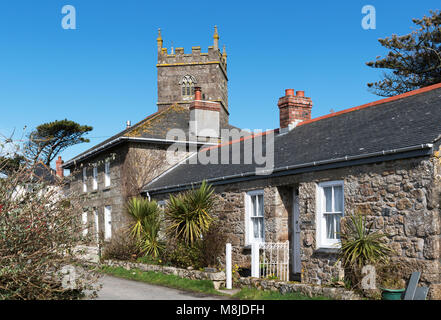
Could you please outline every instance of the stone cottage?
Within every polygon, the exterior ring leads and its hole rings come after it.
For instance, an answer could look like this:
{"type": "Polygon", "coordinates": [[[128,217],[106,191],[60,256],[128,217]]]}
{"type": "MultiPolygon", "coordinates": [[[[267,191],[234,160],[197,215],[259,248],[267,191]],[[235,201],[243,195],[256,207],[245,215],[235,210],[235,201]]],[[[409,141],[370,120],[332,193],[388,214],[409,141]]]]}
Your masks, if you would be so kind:
{"type": "Polygon", "coordinates": [[[441,122],[441,85],[436,85],[317,118],[311,119],[312,101],[303,91],[286,90],[278,103],[280,128],[262,133],[244,133],[229,124],[226,53],[219,50],[219,36],[215,28],[213,45],[203,54],[199,47],[192,47],[192,54],[185,54],[183,48],[164,48],[160,32],[158,38],[158,111],[132,126],[128,123],[126,129],[63,164],[63,168],[71,169],[71,190],[82,194],[87,198],[82,221],[92,222],[90,232],[103,232],[106,241],[129,221],[124,207],[127,197],[138,194],[160,201],[166,201],[171,194],[187,190],[205,180],[214,186],[217,204],[215,213],[227,228],[228,241],[233,244],[234,262],[244,266],[249,265],[251,243],[290,241],[291,278],[307,283],[326,283],[341,274],[341,267],[335,264],[339,242],[338,233],[341,217],[356,212],[364,213],[376,228],[389,234],[388,242],[396,252],[396,257],[409,271],[422,271],[421,281],[430,286],[430,297],[441,299],[440,244],[441,229],[440,222],[441,163],[440,152],[441,122]]]}
{"type": "Polygon", "coordinates": [[[302,91],[286,90],[285,96],[279,99],[280,129],[260,135],[252,135],[235,141],[201,149],[194,157],[204,159],[211,156],[215,159],[225,152],[229,154],[235,145],[239,146],[242,160],[251,150],[246,147],[247,141],[272,135],[272,145],[265,143],[261,145],[274,157],[274,167],[266,174],[258,173],[259,164],[254,161],[248,164],[228,164],[191,162],[192,157],[178,164],[145,186],[142,193],[158,200],[166,200],[170,194],[182,191],[206,181],[214,186],[217,197],[216,215],[228,226],[228,239],[233,245],[235,263],[249,266],[250,246],[253,242],[277,242],[290,241],[291,279],[297,278],[306,283],[327,283],[341,274],[341,266],[335,264],[339,245],[339,224],[342,216],[359,212],[367,216],[377,230],[382,230],[389,235],[388,242],[396,253],[394,259],[404,266],[408,274],[417,270],[422,272],[421,281],[430,286],[430,297],[440,299],[441,281],[440,256],[440,214],[441,170],[440,146],[441,128],[441,84],[411,92],[314,119],[310,117],[312,104],[302,91]]]}

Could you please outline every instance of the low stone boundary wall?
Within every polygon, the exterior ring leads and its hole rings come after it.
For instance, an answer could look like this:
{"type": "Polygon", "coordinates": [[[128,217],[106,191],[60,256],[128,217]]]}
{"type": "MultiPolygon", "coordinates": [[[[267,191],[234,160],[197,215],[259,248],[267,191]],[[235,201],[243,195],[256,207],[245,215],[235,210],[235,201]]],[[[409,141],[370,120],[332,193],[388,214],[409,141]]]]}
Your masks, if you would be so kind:
{"type": "MultiPolygon", "coordinates": [[[[245,278],[242,277],[234,284],[240,287],[252,287],[265,290],[273,290],[278,291],[282,294],[293,292],[297,292],[310,297],[317,296],[323,296],[338,300],[359,300],[362,298],[352,291],[341,288],[324,287],[317,285],[284,282],[273,280],[258,279],[249,277],[245,278]]],[[[113,267],[122,267],[128,270],[135,269],[146,271],[160,272],[166,274],[172,274],[180,277],[197,280],[209,280],[213,281],[215,289],[219,289],[222,285],[225,286],[226,278],[225,272],[210,272],[195,270],[191,270],[173,267],[123,261],[109,260],[105,260],[103,264],[113,267]]]]}
{"type": "Polygon", "coordinates": [[[273,280],[268,280],[253,278],[240,278],[238,285],[241,287],[252,287],[265,290],[271,290],[278,291],[283,294],[294,292],[300,293],[309,297],[320,296],[324,296],[332,299],[339,300],[359,300],[362,298],[352,291],[347,290],[343,288],[324,287],[317,285],[284,282],[273,280]]]}
{"type": "Polygon", "coordinates": [[[138,263],[123,261],[109,260],[105,260],[103,264],[114,267],[122,267],[128,270],[135,268],[144,271],[149,271],[160,272],[166,274],[172,274],[180,277],[197,280],[209,280],[213,281],[215,289],[219,289],[221,285],[225,285],[226,277],[225,272],[210,272],[195,270],[191,270],[173,267],[138,263]]]}

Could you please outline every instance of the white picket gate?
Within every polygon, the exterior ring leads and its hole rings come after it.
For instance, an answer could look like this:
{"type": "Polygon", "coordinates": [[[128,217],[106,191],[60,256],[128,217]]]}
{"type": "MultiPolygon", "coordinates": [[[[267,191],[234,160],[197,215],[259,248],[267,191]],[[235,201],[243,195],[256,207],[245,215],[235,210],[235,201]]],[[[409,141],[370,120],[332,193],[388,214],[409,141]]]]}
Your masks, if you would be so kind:
{"type": "Polygon", "coordinates": [[[281,243],[264,243],[252,245],[252,276],[262,278],[276,279],[283,281],[289,281],[289,241],[281,243]]]}

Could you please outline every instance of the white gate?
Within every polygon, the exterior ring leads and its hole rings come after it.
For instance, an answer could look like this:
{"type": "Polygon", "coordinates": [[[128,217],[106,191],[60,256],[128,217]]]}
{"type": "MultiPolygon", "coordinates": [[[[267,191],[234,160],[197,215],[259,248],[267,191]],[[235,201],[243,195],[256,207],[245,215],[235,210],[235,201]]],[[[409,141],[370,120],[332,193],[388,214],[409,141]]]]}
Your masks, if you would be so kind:
{"type": "Polygon", "coordinates": [[[289,241],[282,243],[266,243],[256,244],[252,246],[252,269],[252,275],[260,278],[264,278],[285,281],[289,281],[289,241]]]}

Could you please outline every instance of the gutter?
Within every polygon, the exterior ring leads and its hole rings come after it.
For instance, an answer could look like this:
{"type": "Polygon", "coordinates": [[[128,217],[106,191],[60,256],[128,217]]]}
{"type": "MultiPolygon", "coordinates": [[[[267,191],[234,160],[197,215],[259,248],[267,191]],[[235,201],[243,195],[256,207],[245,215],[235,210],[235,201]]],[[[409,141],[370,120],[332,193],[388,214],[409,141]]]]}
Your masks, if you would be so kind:
{"type": "MultiPolygon", "coordinates": [[[[220,185],[225,184],[234,180],[234,182],[249,180],[255,180],[265,178],[281,176],[312,171],[324,170],[352,165],[364,164],[362,160],[366,163],[378,161],[369,161],[369,159],[373,160],[380,157],[383,158],[389,157],[381,161],[400,159],[398,158],[406,158],[406,156],[401,156],[399,154],[408,153],[407,158],[412,157],[428,155],[432,152],[433,143],[412,146],[369,153],[361,155],[350,156],[311,162],[295,165],[279,167],[272,170],[262,170],[260,175],[256,175],[255,171],[220,177],[204,180],[208,183],[215,185],[220,185]],[[425,149],[431,149],[427,152],[424,152],[425,149]],[[358,162],[354,164],[348,162],[358,162]],[[268,171],[268,175],[263,174],[268,171]]],[[[184,190],[194,185],[198,185],[202,183],[202,181],[174,185],[152,189],[147,189],[142,190],[142,193],[149,192],[149,194],[158,193],[172,192],[184,190]]]]}
{"type": "Polygon", "coordinates": [[[71,165],[75,165],[77,161],[84,160],[84,159],[100,152],[125,141],[140,142],[148,142],[168,144],[175,144],[173,143],[201,146],[207,145],[211,146],[215,146],[219,144],[214,143],[210,143],[193,141],[189,141],[173,140],[152,138],[134,137],[121,136],[110,141],[80,156],[78,156],[66,162],[62,166],[62,168],[67,168],[71,166],[71,165]]]}

